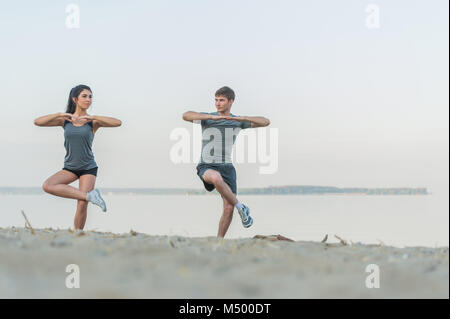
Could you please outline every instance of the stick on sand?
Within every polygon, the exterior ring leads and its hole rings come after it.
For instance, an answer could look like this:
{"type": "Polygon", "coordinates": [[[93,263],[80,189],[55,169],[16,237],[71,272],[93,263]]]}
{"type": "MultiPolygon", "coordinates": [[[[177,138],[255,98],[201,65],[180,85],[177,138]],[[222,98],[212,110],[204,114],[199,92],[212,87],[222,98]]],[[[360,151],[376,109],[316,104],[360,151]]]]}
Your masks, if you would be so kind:
{"type": "Polygon", "coordinates": [[[24,212],[24,210],[21,210],[23,217],[25,218],[26,224],[30,228],[33,235],[35,234],[34,230],[31,225],[26,216],[24,212]]]}
{"type": "Polygon", "coordinates": [[[347,242],[343,239],[336,235],[335,234],[335,238],[337,238],[340,242],[342,245],[347,245],[347,242]]]}

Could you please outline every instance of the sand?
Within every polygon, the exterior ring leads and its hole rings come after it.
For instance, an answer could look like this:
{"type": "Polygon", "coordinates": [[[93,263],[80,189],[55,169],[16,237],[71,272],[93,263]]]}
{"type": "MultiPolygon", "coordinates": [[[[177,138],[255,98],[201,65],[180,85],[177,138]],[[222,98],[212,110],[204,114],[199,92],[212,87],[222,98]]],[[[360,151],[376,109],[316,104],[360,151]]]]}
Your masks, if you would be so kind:
{"type": "Polygon", "coordinates": [[[421,247],[395,248],[381,245],[346,244],[299,241],[294,242],[247,238],[237,239],[219,239],[215,237],[191,238],[176,236],[153,236],[134,232],[119,234],[84,231],[37,229],[34,235],[28,228],[0,228],[0,298],[261,298],[449,298],[449,247],[429,248],[421,247]],[[380,272],[380,288],[366,288],[366,278],[371,274],[365,271],[368,264],[377,264],[380,272]],[[66,271],[66,266],[75,263],[79,268],[80,288],[66,288],[66,277],[75,275],[66,271]]]}

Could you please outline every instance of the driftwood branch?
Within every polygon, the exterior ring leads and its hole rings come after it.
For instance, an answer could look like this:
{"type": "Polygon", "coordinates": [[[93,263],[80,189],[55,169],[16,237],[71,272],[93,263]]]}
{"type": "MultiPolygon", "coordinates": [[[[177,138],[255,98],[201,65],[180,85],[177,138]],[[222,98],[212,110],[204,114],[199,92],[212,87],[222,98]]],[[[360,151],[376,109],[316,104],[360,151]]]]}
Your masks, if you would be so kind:
{"type": "Polygon", "coordinates": [[[278,234],[279,235],[271,235],[267,236],[263,235],[256,235],[252,238],[257,239],[266,239],[272,241],[276,241],[281,240],[285,241],[294,242],[294,240],[288,238],[278,234]]]}
{"type": "Polygon", "coordinates": [[[342,245],[347,245],[347,242],[343,239],[336,235],[335,234],[335,238],[337,238],[340,242],[342,245]]]}
{"type": "Polygon", "coordinates": [[[25,227],[30,229],[32,234],[34,235],[35,233],[33,227],[32,228],[31,224],[27,218],[24,212],[24,210],[21,210],[23,216],[26,222],[25,225],[25,227]]]}

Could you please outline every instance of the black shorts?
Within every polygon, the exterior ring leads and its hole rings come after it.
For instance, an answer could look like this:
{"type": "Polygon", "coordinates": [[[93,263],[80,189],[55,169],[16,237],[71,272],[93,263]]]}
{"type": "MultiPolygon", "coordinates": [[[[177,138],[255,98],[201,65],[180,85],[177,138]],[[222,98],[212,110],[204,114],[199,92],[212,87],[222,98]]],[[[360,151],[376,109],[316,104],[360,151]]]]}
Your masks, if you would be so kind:
{"type": "Polygon", "coordinates": [[[233,193],[237,194],[236,170],[232,164],[219,164],[199,163],[197,166],[197,174],[203,182],[205,189],[209,192],[213,191],[216,187],[212,184],[205,182],[202,177],[206,170],[211,169],[219,172],[225,182],[230,188],[233,193]]]}
{"type": "Polygon", "coordinates": [[[73,170],[66,168],[64,168],[62,169],[70,172],[76,175],[77,175],[78,178],[83,175],[87,175],[88,174],[92,175],[97,176],[98,167],[96,167],[91,169],[85,170],[73,170]]]}

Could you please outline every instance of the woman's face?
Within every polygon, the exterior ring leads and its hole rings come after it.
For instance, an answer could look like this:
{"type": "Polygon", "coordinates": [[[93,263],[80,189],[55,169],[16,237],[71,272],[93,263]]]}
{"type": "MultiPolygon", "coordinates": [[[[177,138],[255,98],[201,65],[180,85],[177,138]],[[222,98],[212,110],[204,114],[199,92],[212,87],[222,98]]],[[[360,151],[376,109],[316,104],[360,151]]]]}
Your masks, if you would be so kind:
{"type": "Polygon", "coordinates": [[[87,110],[90,106],[92,102],[92,92],[86,89],[82,90],[78,97],[79,98],[73,98],[76,105],[83,110],[87,110]]]}

